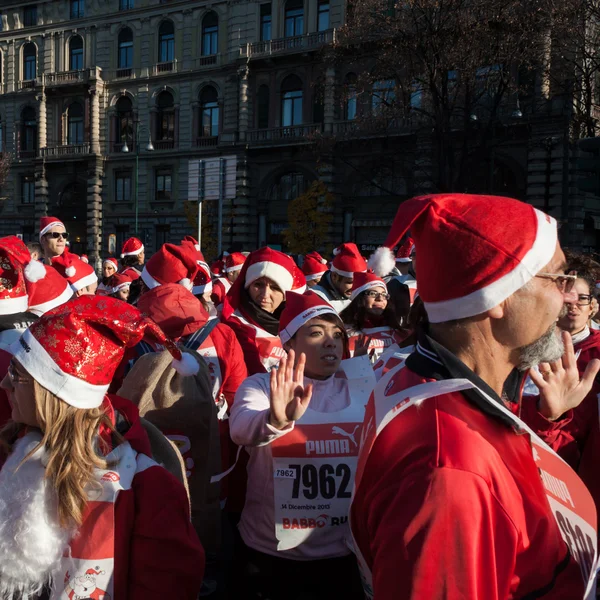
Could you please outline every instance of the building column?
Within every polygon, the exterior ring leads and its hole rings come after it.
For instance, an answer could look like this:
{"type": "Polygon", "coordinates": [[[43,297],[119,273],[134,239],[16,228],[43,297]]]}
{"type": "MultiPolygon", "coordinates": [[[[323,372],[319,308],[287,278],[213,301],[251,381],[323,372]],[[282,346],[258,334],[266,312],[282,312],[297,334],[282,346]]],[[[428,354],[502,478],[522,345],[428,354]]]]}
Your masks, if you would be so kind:
{"type": "Polygon", "coordinates": [[[99,90],[96,86],[89,90],[91,97],[90,133],[90,145],[92,154],[100,154],[100,121],[99,98],[99,90]]]}
{"type": "Polygon", "coordinates": [[[46,175],[45,165],[44,160],[36,162],[35,173],[35,195],[34,214],[36,221],[36,226],[40,218],[48,214],[48,199],[49,195],[48,188],[48,183],[46,175]]]}
{"type": "Polygon", "coordinates": [[[236,176],[236,197],[232,202],[233,224],[233,242],[242,244],[244,247],[255,248],[257,243],[255,227],[251,226],[250,207],[250,169],[247,158],[243,156],[238,157],[236,176]]]}
{"type": "Polygon", "coordinates": [[[101,269],[102,231],[102,160],[98,155],[90,158],[87,183],[87,252],[90,259],[90,264],[94,265],[97,269],[101,269]]]}
{"type": "Polygon", "coordinates": [[[44,92],[37,97],[38,103],[38,150],[47,146],[47,111],[46,98],[44,92]]]}
{"type": "Polygon", "coordinates": [[[239,142],[246,142],[246,136],[249,126],[249,100],[248,96],[249,90],[249,70],[247,66],[240,69],[238,72],[240,78],[239,91],[239,124],[238,128],[239,132],[239,142]]]}
{"type": "Polygon", "coordinates": [[[324,95],[324,132],[329,134],[333,132],[333,124],[335,116],[335,68],[331,67],[326,70],[326,77],[324,95]]]}

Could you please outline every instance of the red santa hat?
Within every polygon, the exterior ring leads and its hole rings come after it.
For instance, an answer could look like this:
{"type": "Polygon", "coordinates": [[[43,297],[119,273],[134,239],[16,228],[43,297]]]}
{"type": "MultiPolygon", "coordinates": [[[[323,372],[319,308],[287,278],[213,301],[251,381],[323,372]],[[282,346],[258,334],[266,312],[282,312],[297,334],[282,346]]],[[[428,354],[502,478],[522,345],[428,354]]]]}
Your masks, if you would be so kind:
{"type": "Polygon", "coordinates": [[[317,294],[310,291],[304,294],[300,294],[291,292],[286,293],[286,304],[284,309],[281,314],[279,322],[279,336],[282,344],[286,344],[296,333],[299,329],[309,321],[314,318],[329,314],[335,315],[340,321],[340,324],[343,328],[343,324],[336,310],[326,301],[317,294]]]}
{"type": "Polygon", "coordinates": [[[208,292],[208,293],[212,292],[213,286],[211,278],[210,268],[206,262],[199,261],[198,264],[198,271],[193,283],[192,293],[195,295],[201,295],[208,292]]]}
{"type": "Polygon", "coordinates": [[[234,252],[225,256],[225,272],[228,273],[235,272],[241,270],[246,260],[246,256],[239,252],[234,252]]]}
{"type": "Polygon", "coordinates": [[[200,245],[194,236],[186,235],[183,241],[186,241],[192,244],[198,252],[201,252],[200,247],[200,245]]]}
{"type": "Polygon", "coordinates": [[[351,291],[351,300],[353,300],[361,293],[377,287],[383,287],[387,291],[387,287],[385,283],[381,278],[371,271],[364,273],[358,273],[354,276],[353,285],[351,291]]]}
{"type": "Polygon", "coordinates": [[[318,252],[314,251],[305,255],[303,264],[302,265],[302,271],[304,274],[307,281],[316,279],[322,276],[328,269],[326,261],[318,252]]]}
{"type": "Polygon", "coordinates": [[[44,234],[45,234],[51,229],[56,226],[60,226],[65,227],[64,225],[58,218],[50,216],[45,216],[40,218],[40,229],[39,238],[41,242],[41,240],[44,234]]]}
{"type": "Polygon", "coordinates": [[[146,264],[142,272],[141,278],[149,289],[168,283],[178,283],[185,286],[187,289],[192,290],[194,280],[198,270],[196,252],[190,251],[190,247],[186,245],[178,245],[165,243],[150,259],[146,264]]]}
{"type": "Polygon", "coordinates": [[[393,248],[406,233],[410,229],[419,253],[418,271],[423,274],[419,280],[419,294],[424,303],[430,322],[439,323],[478,315],[498,305],[530,281],[553,258],[557,242],[557,225],[554,219],[528,204],[509,198],[479,195],[457,194],[440,194],[413,198],[400,205],[385,244],[386,248],[393,248]]]}
{"type": "Polygon", "coordinates": [[[283,253],[268,247],[264,247],[249,254],[244,265],[245,269],[242,270],[244,285],[247,289],[255,280],[265,277],[275,282],[280,289],[285,293],[293,289],[297,289],[306,283],[299,281],[298,268],[292,258],[283,253]]]}
{"type": "Polygon", "coordinates": [[[87,255],[86,254],[82,254],[81,256],[80,254],[80,260],[81,260],[86,263],[89,264],[89,260],[87,255]]]}
{"type": "Polygon", "coordinates": [[[117,271],[119,267],[117,259],[114,257],[108,257],[104,259],[103,263],[103,267],[107,264],[109,264],[115,268],[117,271]]]}
{"type": "Polygon", "coordinates": [[[92,266],[82,261],[75,255],[66,249],[62,255],[52,258],[52,266],[68,281],[71,286],[72,290],[76,292],[98,281],[95,271],[92,266]]]}
{"type": "Polygon", "coordinates": [[[183,375],[195,374],[200,366],[191,354],[183,354],[153,321],[143,316],[137,308],[111,297],[87,295],[72,300],[44,315],[24,332],[20,339],[11,345],[10,351],[27,372],[48,390],[70,405],[84,409],[91,409],[101,405],[117,368],[124,357],[126,348],[136,346],[148,333],[172,354],[174,368],[183,375]]]}
{"type": "Polygon", "coordinates": [[[400,246],[396,255],[396,262],[404,263],[408,263],[412,262],[412,255],[414,251],[415,247],[414,240],[409,236],[404,243],[400,246]]]}
{"type": "Polygon", "coordinates": [[[213,275],[218,276],[222,274],[225,267],[224,266],[224,260],[220,259],[213,261],[210,266],[211,271],[213,275]]]}
{"type": "Polygon", "coordinates": [[[348,278],[353,278],[355,273],[367,271],[367,263],[354,243],[345,243],[334,250],[334,258],[331,267],[331,271],[336,273],[341,276],[348,278]]]}
{"type": "Polygon", "coordinates": [[[110,295],[115,294],[119,291],[125,288],[129,288],[131,284],[132,280],[128,274],[124,273],[115,273],[109,279],[106,291],[103,293],[110,295]]]}
{"type": "Polygon", "coordinates": [[[40,316],[53,309],[65,303],[73,297],[73,291],[68,281],[52,266],[45,266],[46,275],[43,279],[37,282],[32,282],[26,281],[27,292],[29,299],[29,304],[28,311],[40,316]]]}
{"type": "Polygon", "coordinates": [[[137,237],[132,237],[125,241],[122,248],[121,257],[138,255],[144,251],[144,247],[143,243],[137,237]]]}
{"type": "Polygon", "coordinates": [[[7,315],[25,312],[28,307],[28,296],[26,283],[35,283],[43,279],[47,273],[43,263],[31,259],[30,254],[24,242],[15,236],[0,237],[0,315],[7,315]]]}

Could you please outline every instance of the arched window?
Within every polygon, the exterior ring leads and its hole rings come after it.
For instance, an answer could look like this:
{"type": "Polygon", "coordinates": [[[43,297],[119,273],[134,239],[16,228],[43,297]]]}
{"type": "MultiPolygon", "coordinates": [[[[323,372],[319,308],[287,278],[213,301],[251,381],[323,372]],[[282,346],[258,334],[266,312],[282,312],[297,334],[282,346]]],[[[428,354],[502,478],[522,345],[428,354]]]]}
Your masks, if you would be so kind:
{"type": "Polygon", "coordinates": [[[218,53],[218,18],[215,12],[211,11],[204,16],[202,23],[202,55],[205,56],[214,55],[218,53]]]}
{"type": "Polygon", "coordinates": [[[134,150],[134,118],[133,107],[131,99],[127,96],[123,96],[116,102],[117,122],[117,139],[116,139],[118,146],[117,150],[121,149],[123,144],[126,142],[130,150],[134,150]]]}
{"type": "Polygon", "coordinates": [[[69,43],[69,69],[72,71],[79,70],[83,70],[83,39],[77,35],[72,37],[69,43]]]}
{"type": "Polygon", "coordinates": [[[303,35],[304,31],[304,9],[303,0],[288,0],[285,6],[285,37],[289,37],[303,35]]]}
{"type": "Polygon", "coordinates": [[[74,103],[69,106],[67,114],[67,143],[70,145],[74,145],[83,144],[84,140],[84,111],[82,105],[79,103],[74,103]]]}
{"type": "Polygon", "coordinates": [[[159,28],[159,43],[158,62],[162,63],[166,62],[170,62],[174,60],[174,42],[175,38],[174,33],[174,24],[170,21],[163,21],[159,28]]]}
{"type": "Polygon", "coordinates": [[[301,80],[295,75],[290,75],[283,81],[281,89],[282,98],[281,109],[281,123],[283,127],[298,125],[303,124],[303,92],[301,80]]]}
{"type": "Polygon", "coordinates": [[[118,69],[131,69],[133,62],[133,33],[131,29],[126,27],[119,32],[118,39],[118,69]]]}
{"type": "Polygon", "coordinates": [[[219,113],[218,94],[214,87],[208,86],[203,89],[200,97],[201,113],[200,137],[217,137],[219,133],[219,113]]]}
{"type": "Polygon", "coordinates": [[[267,85],[261,85],[258,90],[257,95],[257,127],[260,129],[265,129],[269,127],[269,113],[270,93],[267,85]]]}
{"type": "Polygon", "coordinates": [[[30,42],[23,47],[23,80],[28,81],[36,79],[37,73],[37,50],[35,44],[30,42]]]}
{"type": "Polygon", "coordinates": [[[345,78],[343,91],[344,95],[344,120],[351,121],[357,118],[357,96],[356,83],[357,79],[355,73],[348,73],[345,78]]]}
{"type": "Polygon", "coordinates": [[[37,117],[35,109],[31,107],[25,107],[21,114],[21,143],[20,145],[21,155],[25,154],[33,157],[37,148],[37,117]]]}
{"type": "Polygon", "coordinates": [[[172,147],[175,137],[175,113],[173,96],[167,91],[162,91],[157,98],[157,109],[158,107],[156,138],[158,142],[163,142],[165,147],[172,147]]]}

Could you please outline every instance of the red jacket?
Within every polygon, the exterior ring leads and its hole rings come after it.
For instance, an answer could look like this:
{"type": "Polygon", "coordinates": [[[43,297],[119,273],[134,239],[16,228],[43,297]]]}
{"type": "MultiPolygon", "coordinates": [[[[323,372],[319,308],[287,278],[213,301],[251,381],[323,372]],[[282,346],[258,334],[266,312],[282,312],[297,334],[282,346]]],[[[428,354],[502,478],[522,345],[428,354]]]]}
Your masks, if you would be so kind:
{"type": "MultiPolygon", "coordinates": [[[[582,598],[584,588],[579,567],[569,553],[552,515],[532,453],[528,436],[518,435],[503,422],[485,414],[461,392],[439,396],[407,409],[384,429],[376,440],[369,456],[351,508],[351,520],[354,537],[373,575],[374,597],[378,600],[404,599],[495,600],[529,597],[555,599],[582,598]]],[[[393,381],[394,391],[406,389],[427,380],[405,367],[393,381]]]]}
{"type": "Polygon", "coordinates": [[[211,294],[211,299],[215,307],[217,307],[222,304],[224,300],[230,286],[227,289],[226,286],[223,282],[223,278],[220,277],[213,280],[213,290],[211,294]]]}

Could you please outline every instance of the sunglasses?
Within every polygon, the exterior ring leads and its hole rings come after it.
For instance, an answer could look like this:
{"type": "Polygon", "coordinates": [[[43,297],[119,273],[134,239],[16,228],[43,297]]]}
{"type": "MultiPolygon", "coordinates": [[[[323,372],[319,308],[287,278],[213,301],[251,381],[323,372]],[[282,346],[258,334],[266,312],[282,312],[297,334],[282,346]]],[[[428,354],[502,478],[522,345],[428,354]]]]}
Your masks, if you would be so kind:
{"type": "Polygon", "coordinates": [[[49,237],[54,239],[58,239],[62,237],[64,240],[68,240],[69,236],[69,232],[52,232],[44,234],[46,235],[44,236],[49,237]]]}
{"type": "Polygon", "coordinates": [[[569,275],[562,274],[538,273],[535,277],[546,279],[553,281],[562,293],[568,293],[572,290],[577,279],[577,273],[567,274],[569,275]]]}

